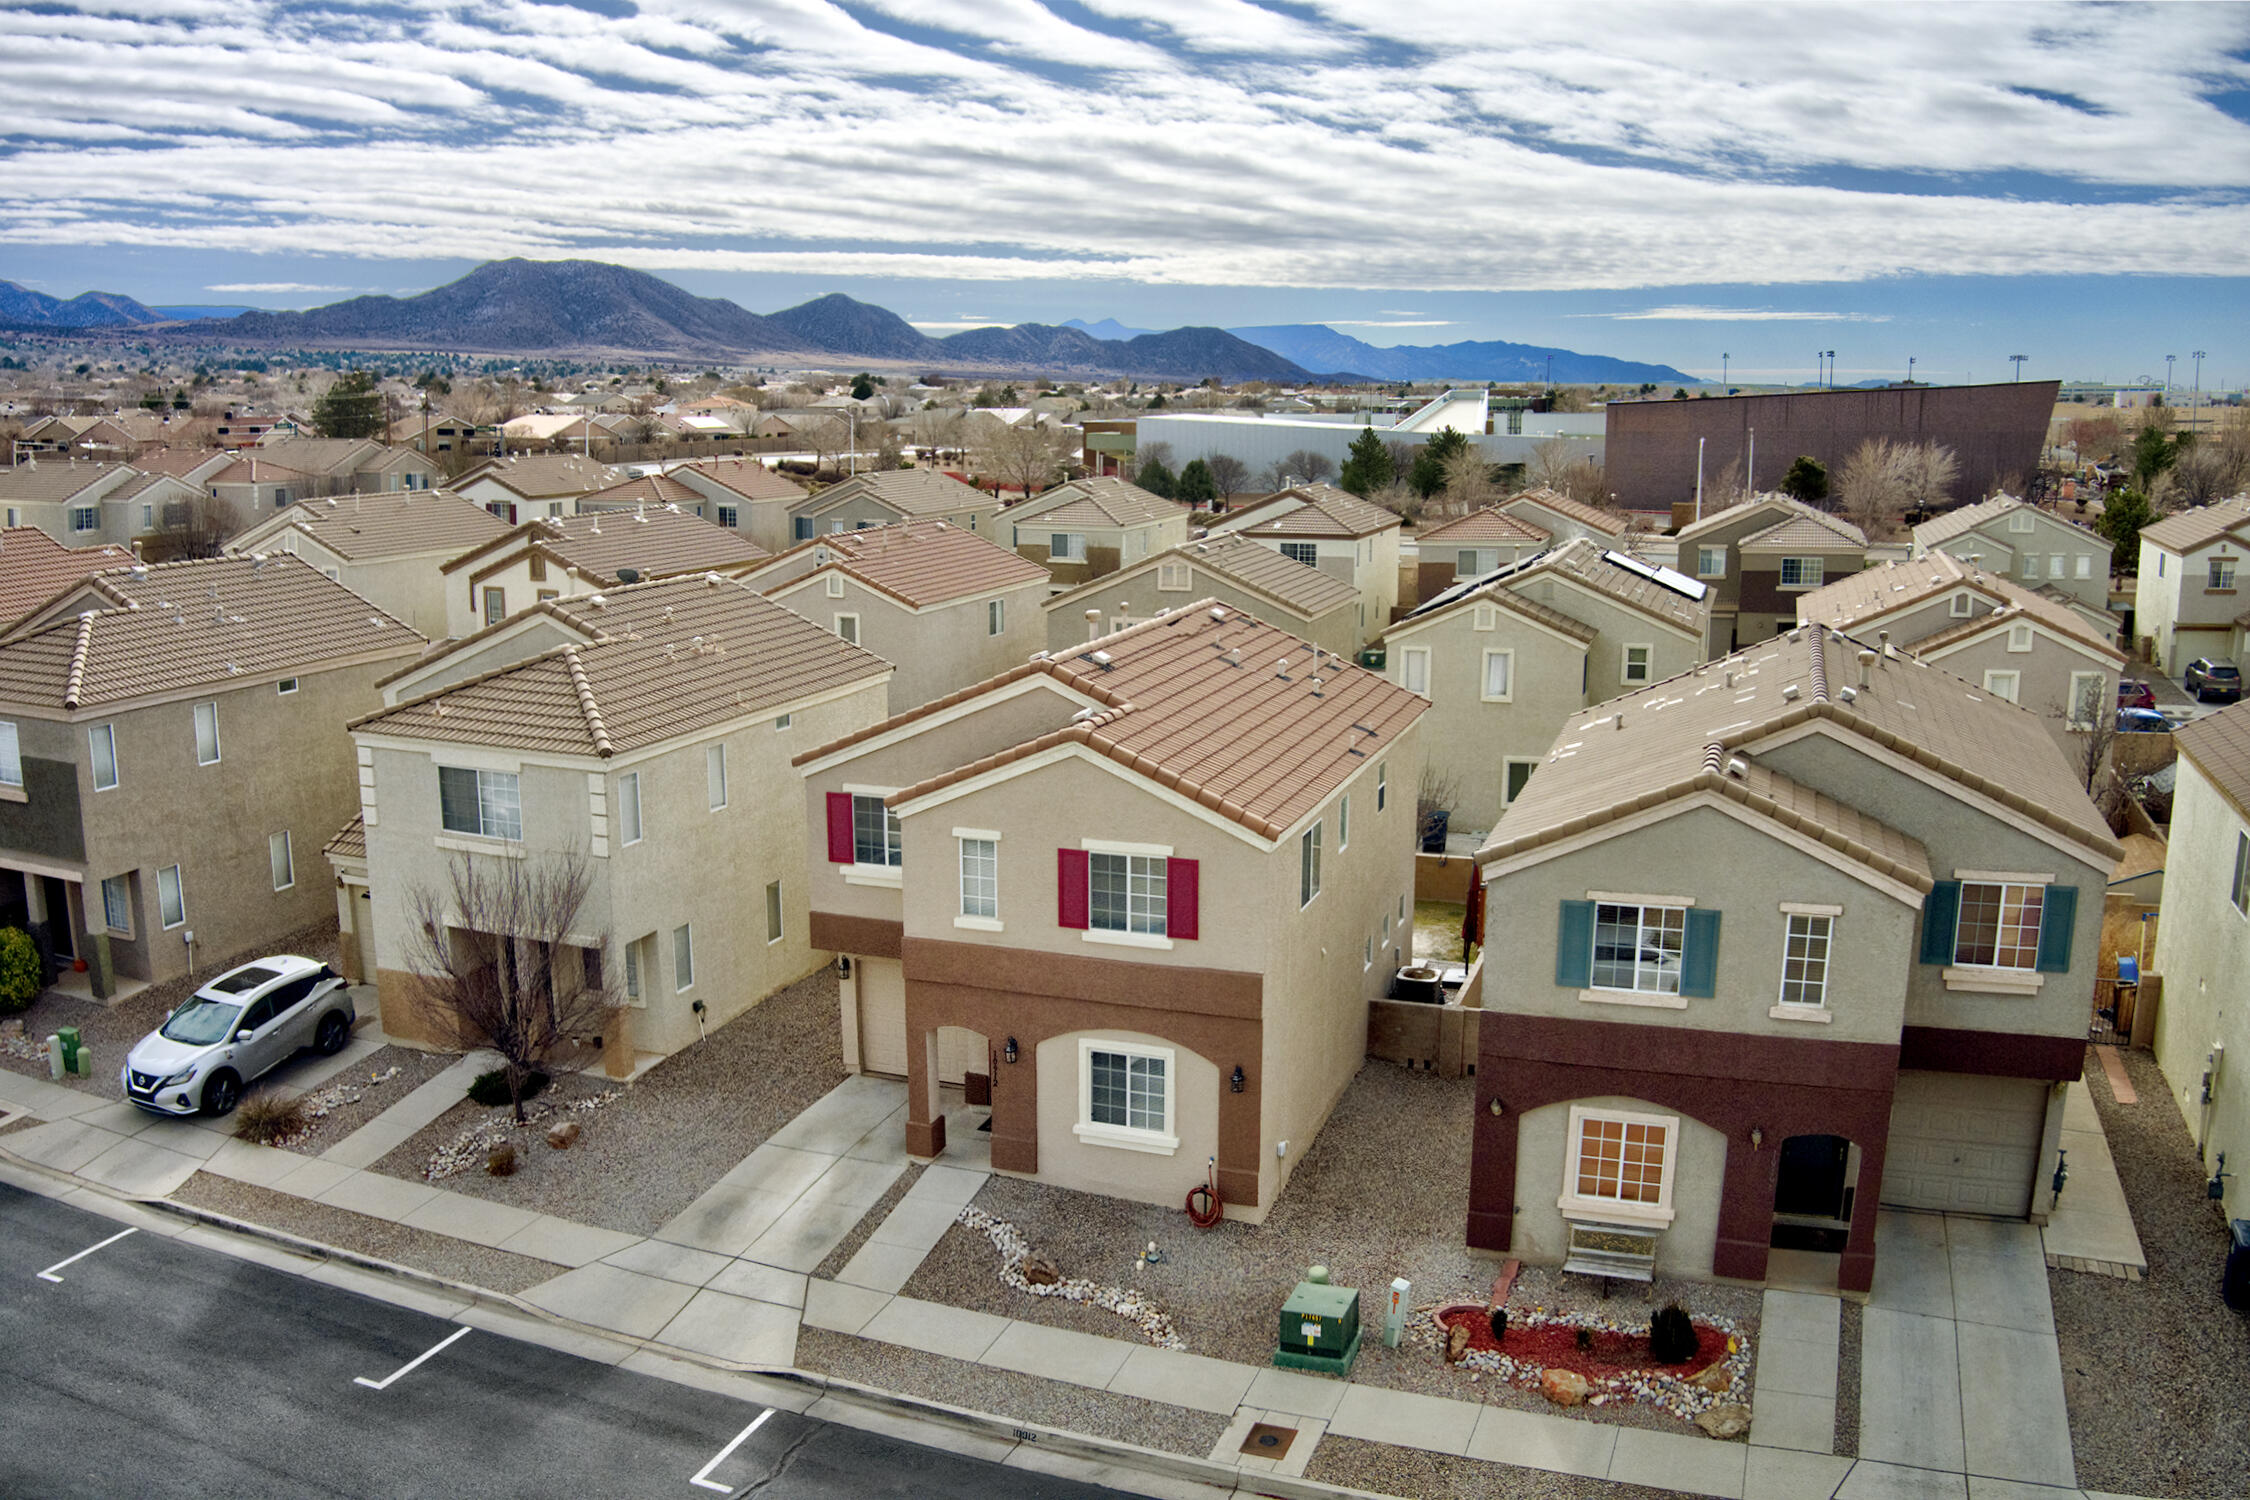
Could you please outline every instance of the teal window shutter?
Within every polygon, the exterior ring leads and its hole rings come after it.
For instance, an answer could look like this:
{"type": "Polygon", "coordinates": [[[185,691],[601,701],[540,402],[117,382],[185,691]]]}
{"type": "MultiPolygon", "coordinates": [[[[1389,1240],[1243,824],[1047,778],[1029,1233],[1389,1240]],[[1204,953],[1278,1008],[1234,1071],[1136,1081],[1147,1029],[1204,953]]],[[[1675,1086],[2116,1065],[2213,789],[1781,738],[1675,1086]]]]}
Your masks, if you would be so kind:
{"type": "Polygon", "coordinates": [[[1685,914],[1684,952],[1682,957],[1680,994],[1692,998],[1711,998],[1715,996],[1721,913],[1715,910],[1690,907],[1685,914]]]}
{"type": "Polygon", "coordinates": [[[1939,880],[1925,897],[1920,962],[1926,965],[1951,965],[1954,959],[1956,931],[1960,899],[1960,882],[1939,880]]]}
{"type": "Polygon", "coordinates": [[[2035,971],[2043,973],[2066,973],[2070,968],[2073,936],[2078,892],[2076,887],[2050,886],[2045,890],[2035,971]]]}
{"type": "Polygon", "coordinates": [[[1590,985],[1591,956],[1594,916],[1594,902],[1566,900],[1560,903],[1560,912],[1556,961],[1556,984],[1561,987],[1583,989],[1590,985]]]}

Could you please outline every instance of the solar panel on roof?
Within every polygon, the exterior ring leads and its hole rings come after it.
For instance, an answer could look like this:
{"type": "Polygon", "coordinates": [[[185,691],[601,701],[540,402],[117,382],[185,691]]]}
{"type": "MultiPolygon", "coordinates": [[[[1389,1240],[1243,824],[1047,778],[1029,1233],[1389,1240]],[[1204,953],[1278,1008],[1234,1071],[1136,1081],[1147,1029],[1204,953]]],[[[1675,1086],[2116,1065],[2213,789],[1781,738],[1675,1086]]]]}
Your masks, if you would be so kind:
{"type": "Polygon", "coordinates": [[[1692,600],[1700,601],[1707,595],[1707,586],[1671,569],[1648,563],[1636,557],[1614,551],[1606,551],[1602,554],[1607,561],[1659,584],[1692,600]]]}

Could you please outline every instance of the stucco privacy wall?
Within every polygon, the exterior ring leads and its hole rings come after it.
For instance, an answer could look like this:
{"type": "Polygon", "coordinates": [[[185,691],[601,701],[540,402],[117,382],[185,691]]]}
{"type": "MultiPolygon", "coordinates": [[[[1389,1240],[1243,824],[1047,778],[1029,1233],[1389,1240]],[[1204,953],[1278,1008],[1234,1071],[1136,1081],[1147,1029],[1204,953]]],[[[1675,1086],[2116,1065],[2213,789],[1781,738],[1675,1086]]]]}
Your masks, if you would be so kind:
{"type": "MultiPolygon", "coordinates": [[[[2250,919],[2229,899],[2238,839],[2250,825],[2188,755],[2180,760],[2154,969],[2165,978],[2154,1038],[2155,1055],[2208,1168],[2223,1150],[2230,1161],[2250,1168],[2250,1005],[2250,919]],[[2223,1045],[2206,1104],[2203,1083],[2215,1043],[2223,1045]]],[[[2224,1199],[2229,1218],[2250,1214],[2250,1193],[2229,1170],[2224,1199]]]]}

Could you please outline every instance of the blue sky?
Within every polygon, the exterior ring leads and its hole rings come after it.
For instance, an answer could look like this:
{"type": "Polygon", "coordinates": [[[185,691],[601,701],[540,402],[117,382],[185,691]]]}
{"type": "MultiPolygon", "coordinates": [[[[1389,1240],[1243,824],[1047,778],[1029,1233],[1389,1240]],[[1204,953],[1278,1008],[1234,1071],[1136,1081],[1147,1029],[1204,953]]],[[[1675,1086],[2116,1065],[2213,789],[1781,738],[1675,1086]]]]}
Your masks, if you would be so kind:
{"type": "Polygon", "coordinates": [[[11,209],[0,221],[0,275],[64,296],[95,286],[152,301],[309,306],[362,291],[414,292],[499,255],[613,259],[765,312],[834,289],[879,302],[938,332],[979,323],[1112,316],[1130,324],[1325,322],[1378,343],[1504,338],[1601,352],[1759,378],[1809,377],[1816,349],[1837,349],[1838,377],[2005,378],[2017,352],[2028,374],[2131,380],[2202,347],[2206,390],[2250,380],[2250,5],[1500,5],[1427,0],[602,0],[297,4],[260,0],[0,0],[0,161],[11,209]]]}

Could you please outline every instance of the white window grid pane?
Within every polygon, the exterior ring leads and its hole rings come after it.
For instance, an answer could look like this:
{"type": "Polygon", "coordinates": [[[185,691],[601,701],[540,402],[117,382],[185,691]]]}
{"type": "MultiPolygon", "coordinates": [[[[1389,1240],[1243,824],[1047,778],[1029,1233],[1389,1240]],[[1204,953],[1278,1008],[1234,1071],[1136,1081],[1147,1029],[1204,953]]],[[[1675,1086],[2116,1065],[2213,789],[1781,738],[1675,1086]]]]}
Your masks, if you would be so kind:
{"type": "Polygon", "coordinates": [[[105,926],[114,931],[130,931],[130,904],[126,877],[106,877],[102,883],[105,926]]]}
{"type": "Polygon", "coordinates": [[[1597,904],[1591,981],[1593,988],[1678,995],[1684,942],[1684,908],[1597,904]]]}
{"type": "Polygon", "coordinates": [[[1096,853],[1090,855],[1090,922],[1095,929],[1162,936],[1166,930],[1167,875],[1163,858],[1096,853]]]}
{"type": "Polygon", "coordinates": [[[1781,1000],[1785,1004],[1819,1007],[1825,1004],[1825,978],[1830,946],[1832,919],[1826,916],[1791,914],[1788,920],[1785,951],[1785,968],[1781,1000]]]}
{"type": "Polygon", "coordinates": [[[522,834],[519,783],[516,773],[476,772],[480,829],[484,836],[509,840],[521,840],[522,834]]]}
{"type": "Polygon", "coordinates": [[[860,864],[896,867],[902,864],[898,816],[895,812],[885,807],[881,798],[867,795],[853,795],[854,836],[854,860],[860,864]]]}
{"type": "Polygon", "coordinates": [[[2044,887],[2027,885],[1972,883],[1962,885],[1956,936],[1955,962],[1965,966],[2025,969],[2035,968],[2043,907],[2044,887]]]}
{"type": "Polygon", "coordinates": [[[997,846],[995,841],[980,839],[961,839],[961,913],[968,917],[997,918],[997,846]]]}

